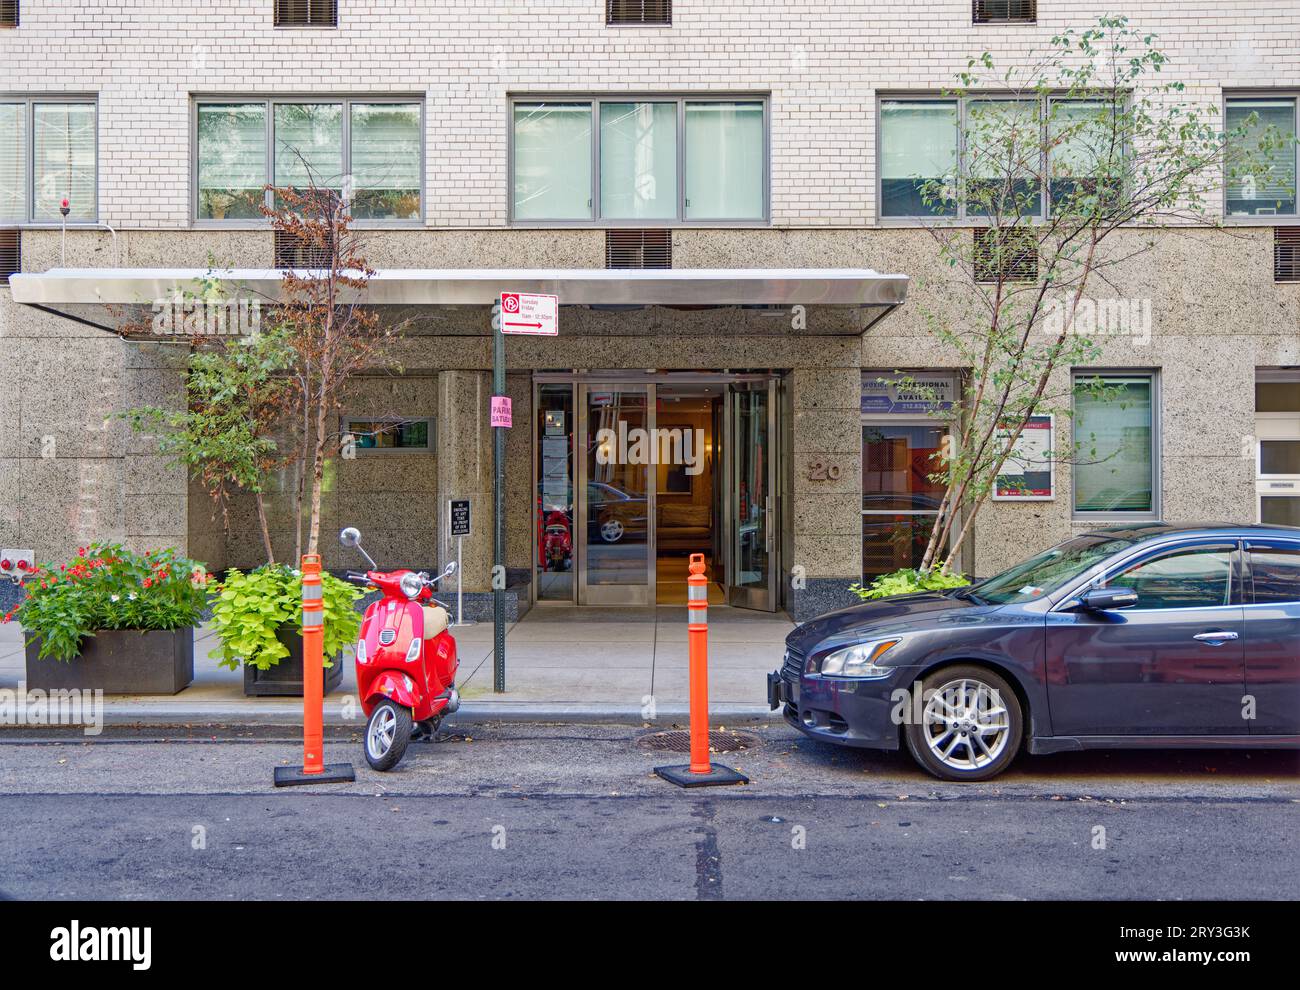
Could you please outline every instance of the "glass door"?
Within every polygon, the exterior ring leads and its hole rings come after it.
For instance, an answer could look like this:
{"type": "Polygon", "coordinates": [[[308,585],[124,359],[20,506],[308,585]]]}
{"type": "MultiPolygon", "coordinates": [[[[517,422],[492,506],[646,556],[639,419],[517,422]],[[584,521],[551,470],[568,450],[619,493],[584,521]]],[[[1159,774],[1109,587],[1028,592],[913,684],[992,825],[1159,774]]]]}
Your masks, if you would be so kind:
{"type": "Polygon", "coordinates": [[[654,422],[654,386],[645,384],[580,385],[578,399],[579,473],[574,543],[578,553],[578,604],[648,605],[655,602],[655,559],[653,526],[655,492],[652,449],[654,422]]]}
{"type": "Polygon", "coordinates": [[[724,442],[727,451],[730,511],[727,529],[729,543],[728,604],[769,611],[776,609],[777,552],[775,437],[775,380],[731,385],[728,397],[727,435],[724,442]]]}

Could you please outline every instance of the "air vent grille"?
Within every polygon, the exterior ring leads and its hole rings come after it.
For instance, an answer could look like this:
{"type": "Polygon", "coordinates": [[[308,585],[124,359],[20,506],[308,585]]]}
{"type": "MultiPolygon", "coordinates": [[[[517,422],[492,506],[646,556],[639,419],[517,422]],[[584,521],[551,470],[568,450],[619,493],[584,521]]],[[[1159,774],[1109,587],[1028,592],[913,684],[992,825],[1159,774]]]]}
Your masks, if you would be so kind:
{"type": "Polygon", "coordinates": [[[1275,227],[1274,232],[1274,280],[1278,282],[1300,282],[1300,227],[1275,227]]]}
{"type": "Polygon", "coordinates": [[[973,22],[977,24],[996,23],[1034,23],[1036,19],[1036,0],[972,0],[973,22]]]}
{"type": "Polygon", "coordinates": [[[274,267],[278,269],[306,268],[313,269],[327,268],[330,264],[330,252],[325,248],[307,243],[301,238],[289,232],[278,230],[274,232],[274,267]]]}
{"type": "Polygon", "coordinates": [[[656,25],[663,26],[671,24],[672,10],[671,0],[606,0],[606,25],[656,25]]]}
{"type": "Polygon", "coordinates": [[[9,276],[21,271],[21,232],[16,229],[0,229],[0,284],[8,284],[9,276]]]}
{"type": "Polygon", "coordinates": [[[672,252],[671,231],[667,229],[620,229],[605,231],[605,267],[609,269],[667,269],[672,267],[672,252]]]}
{"type": "Polygon", "coordinates": [[[320,27],[337,27],[337,0],[275,0],[275,26],[320,27]]]}
{"type": "Polygon", "coordinates": [[[985,283],[995,283],[1001,281],[1033,282],[1038,279],[1038,261],[1037,243],[1031,231],[1020,229],[996,230],[978,229],[973,232],[974,238],[973,260],[976,280],[985,283]]]}

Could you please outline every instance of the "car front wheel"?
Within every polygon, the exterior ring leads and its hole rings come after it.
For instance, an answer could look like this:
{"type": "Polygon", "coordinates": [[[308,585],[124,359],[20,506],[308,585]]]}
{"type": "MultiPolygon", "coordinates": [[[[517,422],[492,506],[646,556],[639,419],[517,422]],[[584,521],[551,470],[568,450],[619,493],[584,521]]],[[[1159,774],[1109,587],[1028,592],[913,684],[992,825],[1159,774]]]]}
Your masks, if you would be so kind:
{"type": "Polygon", "coordinates": [[[1018,752],[1022,736],[1023,716],[1017,696],[1005,679],[986,668],[972,665],[961,665],[943,669],[928,676],[922,681],[923,713],[919,723],[907,725],[905,734],[909,751],[921,766],[936,777],[954,781],[981,781],[995,776],[1005,770],[1018,752]]]}

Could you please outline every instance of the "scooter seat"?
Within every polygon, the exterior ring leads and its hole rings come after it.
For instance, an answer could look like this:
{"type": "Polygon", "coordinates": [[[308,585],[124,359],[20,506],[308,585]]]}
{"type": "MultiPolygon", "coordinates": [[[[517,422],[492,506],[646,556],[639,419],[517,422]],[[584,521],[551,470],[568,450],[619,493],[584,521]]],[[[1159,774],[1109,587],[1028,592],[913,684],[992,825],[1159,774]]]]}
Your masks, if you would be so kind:
{"type": "Polygon", "coordinates": [[[423,606],[424,638],[429,639],[438,635],[447,629],[449,625],[449,615],[446,609],[440,606],[423,606]]]}

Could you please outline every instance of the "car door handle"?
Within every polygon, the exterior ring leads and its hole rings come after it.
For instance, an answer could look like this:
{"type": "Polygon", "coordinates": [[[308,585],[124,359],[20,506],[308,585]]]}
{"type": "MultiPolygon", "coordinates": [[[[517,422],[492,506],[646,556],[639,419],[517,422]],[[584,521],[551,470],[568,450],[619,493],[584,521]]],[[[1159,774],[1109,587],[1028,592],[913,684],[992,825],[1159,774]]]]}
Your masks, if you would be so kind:
{"type": "Polygon", "coordinates": [[[1193,638],[1198,641],[1206,643],[1210,645],[1220,645],[1225,642],[1237,640],[1239,637],[1237,632],[1229,631],[1211,631],[1197,634],[1193,638]]]}

